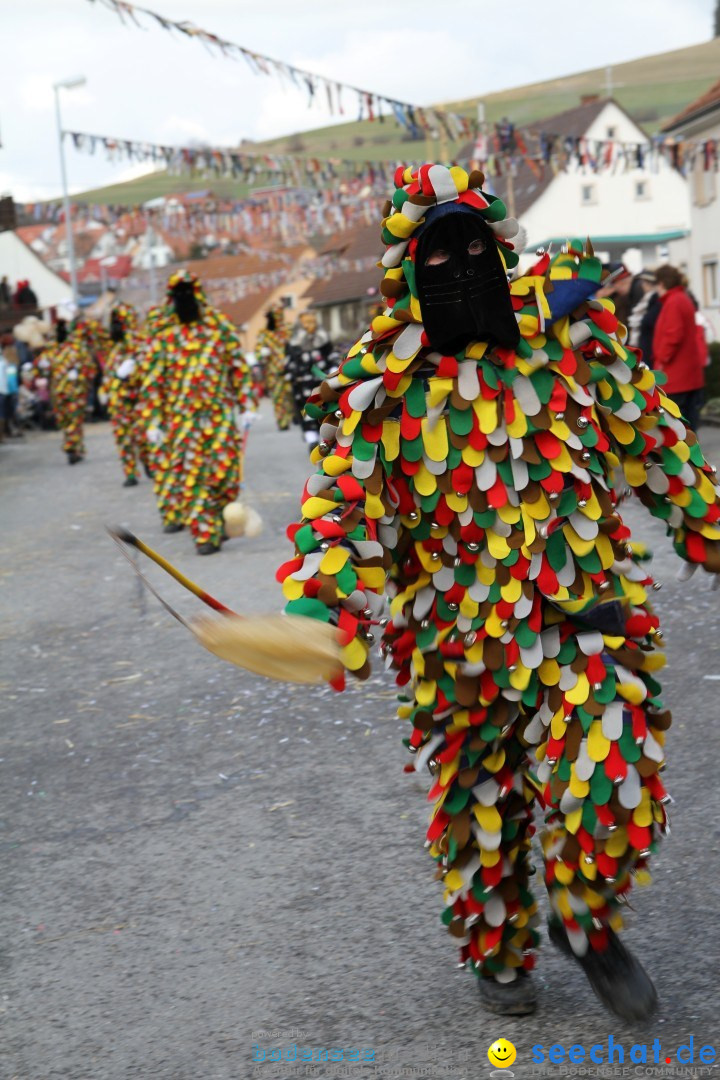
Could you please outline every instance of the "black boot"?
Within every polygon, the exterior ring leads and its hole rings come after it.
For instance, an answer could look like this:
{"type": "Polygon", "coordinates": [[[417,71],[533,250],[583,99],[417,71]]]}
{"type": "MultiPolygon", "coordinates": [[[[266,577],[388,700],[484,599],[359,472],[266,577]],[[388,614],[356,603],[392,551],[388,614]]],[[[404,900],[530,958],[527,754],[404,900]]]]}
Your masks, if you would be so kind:
{"type": "Polygon", "coordinates": [[[132,476],[128,476],[123,483],[123,487],[132,487],[138,485],[138,481],[136,477],[132,476]]]}
{"type": "Polygon", "coordinates": [[[147,464],[143,464],[145,465],[143,466],[145,474],[148,479],[152,479],[153,475],[153,474],[150,468],[147,464]]]}
{"type": "Polygon", "coordinates": [[[180,532],[184,529],[184,525],[175,523],[168,523],[163,526],[163,533],[168,534],[172,534],[180,532]]]}
{"type": "Polygon", "coordinates": [[[73,465],[81,461],[82,459],[82,455],[78,454],[73,451],[67,452],[68,464],[73,465]]]}
{"type": "Polygon", "coordinates": [[[209,555],[220,551],[220,543],[216,544],[211,541],[206,542],[198,545],[196,547],[197,554],[202,555],[209,555]]]}
{"type": "Polygon", "coordinates": [[[529,974],[523,970],[519,970],[517,976],[512,982],[502,983],[491,977],[482,977],[478,980],[481,1003],[486,1010],[501,1015],[518,1016],[533,1013],[537,1006],[537,998],[534,984],[529,974]]]}
{"type": "Polygon", "coordinates": [[[610,928],[606,928],[609,940],[607,949],[600,951],[589,949],[584,956],[577,956],[573,951],[564,928],[558,919],[550,919],[548,926],[549,938],[557,948],[580,965],[597,997],[610,1012],[627,1021],[642,1021],[648,1019],[656,1009],[658,1002],[656,990],[650,978],[640,963],[624,946],[617,935],[610,928]]]}

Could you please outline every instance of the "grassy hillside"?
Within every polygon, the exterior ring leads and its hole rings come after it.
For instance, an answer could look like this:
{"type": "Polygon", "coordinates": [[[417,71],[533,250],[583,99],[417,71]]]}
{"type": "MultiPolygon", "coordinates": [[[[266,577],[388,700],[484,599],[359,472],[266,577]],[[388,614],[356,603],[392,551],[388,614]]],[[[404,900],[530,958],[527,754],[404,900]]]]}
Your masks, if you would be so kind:
{"type": "MultiPolygon", "coordinates": [[[[720,37],[698,45],[646,57],[612,66],[612,96],[650,133],[656,132],[662,124],[708,88],[720,75],[720,37]]],[[[258,148],[284,153],[295,153],[312,157],[339,157],[352,160],[451,159],[461,146],[446,139],[410,141],[394,119],[386,118],[384,122],[361,121],[317,129],[257,144],[258,148]]],[[[520,125],[543,119],[579,103],[582,94],[605,93],[607,75],[605,67],[592,70],[460,101],[443,103],[446,107],[472,117],[476,116],[478,100],[484,102],[487,119],[492,122],[506,116],[520,125]]],[[[233,180],[168,175],[157,173],[132,181],[87,192],[77,198],[92,203],[133,203],[171,192],[184,192],[210,188],[219,196],[241,196],[248,190],[233,180]]]]}

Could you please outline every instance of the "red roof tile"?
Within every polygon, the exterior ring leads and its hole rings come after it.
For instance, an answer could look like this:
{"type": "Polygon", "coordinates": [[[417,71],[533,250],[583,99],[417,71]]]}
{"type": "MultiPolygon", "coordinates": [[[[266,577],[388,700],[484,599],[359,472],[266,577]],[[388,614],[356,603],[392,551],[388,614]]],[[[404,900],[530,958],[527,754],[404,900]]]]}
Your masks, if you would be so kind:
{"type": "Polygon", "coordinates": [[[687,123],[716,107],[720,109],[720,79],[703,94],[688,105],[674,117],[662,126],[661,131],[665,132],[670,131],[682,123],[687,123]]]}

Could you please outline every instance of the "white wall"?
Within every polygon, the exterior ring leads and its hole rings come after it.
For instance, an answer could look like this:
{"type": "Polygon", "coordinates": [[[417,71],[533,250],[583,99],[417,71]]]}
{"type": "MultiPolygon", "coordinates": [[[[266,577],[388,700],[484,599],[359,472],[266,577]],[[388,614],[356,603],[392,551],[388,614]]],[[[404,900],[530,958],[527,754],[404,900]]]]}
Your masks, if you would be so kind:
{"type": "Polygon", "coordinates": [[[72,300],[72,291],[70,285],[48,268],[32,250],[12,231],[0,232],[0,277],[6,274],[13,288],[18,280],[28,280],[38,299],[39,307],[44,308],[72,300]]]}
{"type": "MultiPolygon", "coordinates": [[[[701,154],[697,156],[694,172],[689,175],[689,191],[691,199],[691,228],[689,262],[689,276],[691,286],[714,331],[714,339],[720,339],[720,176],[713,171],[704,169],[701,154]],[[714,275],[708,264],[715,262],[714,275]]],[[[680,134],[701,142],[707,139],[720,139],[720,108],[703,120],[680,134]]]]}
{"type": "MultiPolygon", "coordinates": [[[[624,171],[619,164],[616,172],[606,168],[597,173],[579,168],[559,173],[521,219],[528,232],[528,244],[533,247],[549,237],[591,236],[655,234],[690,229],[690,210],[687,181],[662,160],[654,167],[624,171]],[[646,185],[641,195],[637,189],[638,182],[646,185]]],[[[609,129],[614,128],[613,138],[622,141],[644,141],[647,137],[616,105],[609,103],[585,133],[589,139],[608,139],[609,129]]],[[[657,263],[657,253],[645,244],[642,255],[652,256],[651,264],[657,263]]]]}

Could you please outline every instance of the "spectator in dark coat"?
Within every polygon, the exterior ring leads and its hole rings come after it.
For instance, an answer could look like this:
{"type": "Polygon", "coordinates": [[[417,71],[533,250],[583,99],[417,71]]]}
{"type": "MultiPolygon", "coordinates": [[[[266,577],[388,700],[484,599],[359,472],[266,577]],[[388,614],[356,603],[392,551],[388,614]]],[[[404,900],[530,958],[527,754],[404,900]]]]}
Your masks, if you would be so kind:
{"type": "Polygon", "coordinates": [[[655,369],[666,373],[667,380],[663,388],[665,393],[674,400],[691,428],[697,431],[704,394],[706,352],[701,349],[697,328],[695,306],[683,285],[681,272],[673,266],[666,265],[658,268],[656,274],[660,308],[653,337],[653,357],[655,369]]]}
{"type": "Polygon", "coordinates": [[[643,270],[635,277],[633,285],[640,289],[628,320],[629,342],[631,346],[640,348],[643,359],[650,367],[654,366],[653,362],[652,347],[654,330],[661,307],[657,287],[657,282],[654,272],[649,270],[643,270]]]}

